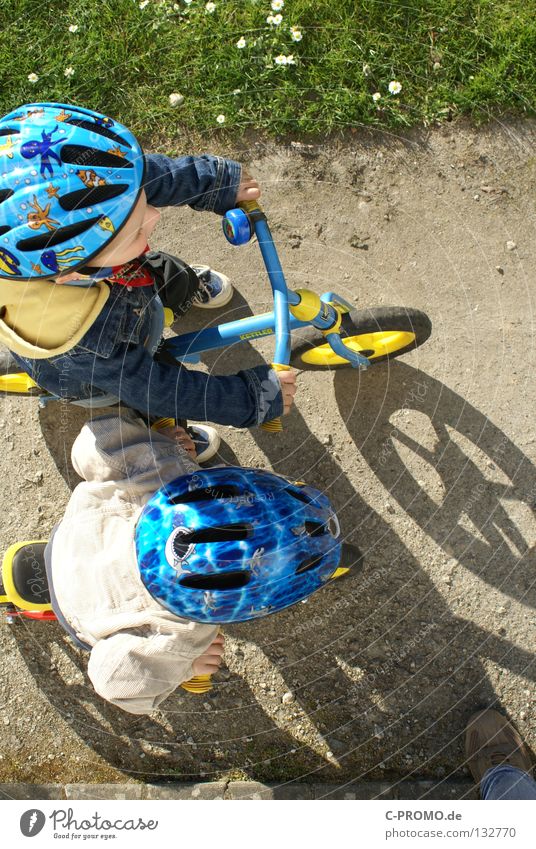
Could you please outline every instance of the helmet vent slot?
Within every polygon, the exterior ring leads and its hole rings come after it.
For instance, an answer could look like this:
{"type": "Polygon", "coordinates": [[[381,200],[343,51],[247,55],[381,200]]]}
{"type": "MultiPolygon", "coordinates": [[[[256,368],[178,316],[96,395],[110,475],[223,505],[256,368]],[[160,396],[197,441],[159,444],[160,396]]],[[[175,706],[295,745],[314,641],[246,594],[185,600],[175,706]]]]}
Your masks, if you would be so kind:
{"type": "Polygon", "coordinates": [[[64,163],[72,164],[87,168],[94,167],[119,168],[132,168],[133,166],[131,162],[120,156],[101,150],[85,146],[66,143],[61,147],[61,158],[64,163]]]}
{"type": "Polygon", "coordinates": [[[97,133],[121,145],[131,148],[131,144],[118,135],[113,131],[99,123],[82,119],[71,118],[64,122],[64,123],[80,127],[91,132],[97,133]]]}
{"type": "Polygon", "coordinates": [[[0,128],[0,137],[3,136],[7,136],[12,135],[19,134],[20,130],[17,128],[8,128],[2,127],[4,128],[0,128]]]}
{"type": "Polygon", "coordinates": [[[181,535],[183,542],[191,544],[196,544],[235,541],[244,540],[251,536],[252,528],[249,524],[238,524],[216,526],[192,530],[186,534],[181,535]]]}
{"type": "Polygon", "coordinates": [[[298,489],[291,488],[287,488],[285,491],[297,500],[303,503],[308,504],[313,503],[313,499],[303,492],[298,489]]]}
{"type": "Polygon", "coordinates": [[[4,235],[12,229],[8,226],[1,226],[0,229],[0,236],[2,236],[4,235]]]}
{"type": "Polygon", "coordinates": [[[251,575],[250,571],[238,570],[237,571],[206,575],[186,575],[180,578],[180,582],[181,586],[205,591],[230,590],[234,590],[242,588],[249,582],[251,575]]]}
{"type": "Polygon", "coordinates": [[[226,484],[222,484],[193,490],[171,499],[169,503],[178,505],[210,500],[222,500],[236,497],[244,494],[243,490],[236,485],[226,484]]]}
{"type": "Polygon", "coordinates": [[[129,189],[127,184],[112,184],[110,185],[98,186],[87,189],[81,189],[62,196],[58,199],[61,208],[67,211],[71,211],[83,207],[99,204],[117,197],[129,189]]]}
{"type": "Polygon", "coordinates": [[[0,192],[0,203],[4,202],[6,200],[11,197],[14,193],[14,191],[10,189],[1,189],[0,192]]]}
{"type": "MultiPolygon", "coordinates": [[[[86,219],[56,230],[50,233],[24,239],[17,243],[17,248],[22,251],[27,251],[42,250],[75,238],[93,227],[99,220],[101,216],[86,219]]],[[[79,250],[84,250],[81,246],[79,250]]]]}
{"type": "Polygon", "coordinates": [[[296,574],[302,574],[311,570],[319,566],[322,562],[323,557],[309,557],[301,563],[296,570],[296,574]]]}
{"type": "Polygon", "coordinates": [[[306,520],[304,523],[306,533],[313,537],[322,536],[328,532],[328,528],[325,523],[306,520]]]}

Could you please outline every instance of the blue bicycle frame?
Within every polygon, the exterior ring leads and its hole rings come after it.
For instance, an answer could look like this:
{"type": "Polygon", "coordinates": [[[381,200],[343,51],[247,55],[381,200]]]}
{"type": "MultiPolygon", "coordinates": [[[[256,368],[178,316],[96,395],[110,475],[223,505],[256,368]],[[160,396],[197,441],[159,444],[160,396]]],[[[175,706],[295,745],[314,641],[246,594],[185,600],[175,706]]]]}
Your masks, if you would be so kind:
{"type": "Polygon", "coordinates": [[[276,336],[274,363],[284,366],[290,363],[291,343],[291,331],[297,328],[311,325],[322,331],[335,353],[347,360],[354,367],[366,367],[371,364],[367,358],[347,348],[341,340],[339,330],[341,313],[353,308],[345,299],[331,292],[324,293],[319,300],[319,307],[316,314],[306,320],[301,320],[292,314],[292,307],[298,308],[303,298],[299,293],[289,290],[273,239],[264,214],[257,204],[243,204],[249,215],[242,209],[232,210],[225,216],[223,224],[225,233],[231,244],[243,244],[255,233],[273,291],[274,308],[272,312],[252,316],[226,323],[197,332],[185,334],[166,340],[166,351],[180,361],[194,363],[199,361],[201,352],[272,335],[276,336]],[[229,236],[228,227],[237,227],[232,215],[248,218],[250,234],[240,240],[235,241],[229,236]]]}

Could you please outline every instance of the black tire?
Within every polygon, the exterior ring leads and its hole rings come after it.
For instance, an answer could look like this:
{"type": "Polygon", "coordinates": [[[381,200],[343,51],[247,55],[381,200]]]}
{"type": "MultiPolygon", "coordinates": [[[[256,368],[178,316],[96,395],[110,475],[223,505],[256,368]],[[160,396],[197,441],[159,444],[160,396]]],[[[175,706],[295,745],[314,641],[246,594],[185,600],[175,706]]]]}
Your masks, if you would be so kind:
{"type": "MultiPolygon", "coordinates": [[[[363,310],[353,310],[343,316],[341,327],[341,339],[364,334],[371,334],[388,331],[410,333],[415,337],[410,342],[386,354],[374,356],[374,348],[367,348],[362,353],[371,359],[372,365],[396,358],[422,345],[430,337],[432,326],[429,317],[421,311],[415,309],[402,307],[379,307],[363,310]]],[[[349,362],[337,363],[315,364],[304,361],[303,356],[327,342],[320,331],[312,327],[306,327],[294,332],[296,337],[291,350],[291,365],[301,370],[309,370],[322,371],[352,367],[349,362]]]]}
{"type": "Polygon", "coordinates": [[[364,558],[362,553],[358,546],[344,542],[341,549],[341,559],[339,564],[339,568],[347,568],[350,570],[345,574],[336,579],[338,582],[343,581],[349,577],[355,576],[357,573],[362,571],[364,566],[364,558]]]}

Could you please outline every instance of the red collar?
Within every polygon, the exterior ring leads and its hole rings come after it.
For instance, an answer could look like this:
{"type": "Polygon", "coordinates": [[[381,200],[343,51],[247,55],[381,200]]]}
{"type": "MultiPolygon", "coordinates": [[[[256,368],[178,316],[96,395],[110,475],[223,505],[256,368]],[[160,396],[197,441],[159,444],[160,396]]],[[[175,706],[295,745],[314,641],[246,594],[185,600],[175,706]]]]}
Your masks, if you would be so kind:
{"type": "Polygon", "coordinates": [[[106,278],[110,282],[131,287],[140,287],[153,285],[154,278],[144,265],[145,254],[150,250],[148,244],[140,256],[122,265],[112,267],[112,274],[106,278]]]}

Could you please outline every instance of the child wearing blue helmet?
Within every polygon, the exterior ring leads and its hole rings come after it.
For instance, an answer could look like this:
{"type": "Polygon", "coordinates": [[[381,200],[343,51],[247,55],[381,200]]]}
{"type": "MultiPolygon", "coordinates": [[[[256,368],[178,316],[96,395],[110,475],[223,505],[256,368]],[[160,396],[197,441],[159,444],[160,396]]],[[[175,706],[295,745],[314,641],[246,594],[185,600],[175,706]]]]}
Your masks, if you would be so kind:
{"type": "Polygon", "coordinates": [[[101,113],[66,104],[41,103],[22,106],[0,119],[2,154],[0,158],[0,341],[11,351],[17,363],[51,394],[72,401],[111,395],[147,415],[216,422],[241,427],[255,426],[289,411],[295,389],[294,372],[277,373],[265,364],[228,376],[211,376],[159,360],[143,345],[151,334],[152,302],[156,292],[177,317],[192,307],[211,308],[225,305],[233,295],[229,279],[205,266],[193,267],[167,254],[151,252],[146,243],[159,218],[158,207],[183,205],[222,214],[241,201],[260,197],[259,185],[235,161],[209,155],[172,158],[144,153],[130,130],[101,113]]]}
{"type": "Polygon", "coordinates": [[[153,431],[133,414],[100,416],[85,425],[72,446],[72,465],[84,481],[74,489],[62,521],[56,527],[45,553],[54,612],[72,636],[90,650],[88,674],[99,695],[128,712],[142,714],[155,710],[180,684],[195,675],[215,672],[221,661],[223,638],[218,633],[221,623],[250,620],[274,613],[303,599],[347,569],[340,569],[341,542],[338,520],[326,496],[314,488],[262,470],[231,467],[200,469],[189,439],[179,431],[153,431]]]}

